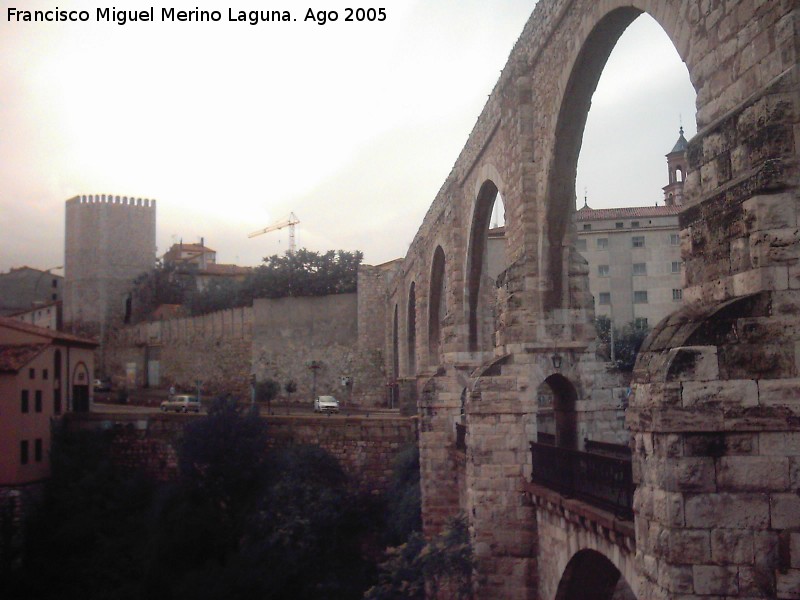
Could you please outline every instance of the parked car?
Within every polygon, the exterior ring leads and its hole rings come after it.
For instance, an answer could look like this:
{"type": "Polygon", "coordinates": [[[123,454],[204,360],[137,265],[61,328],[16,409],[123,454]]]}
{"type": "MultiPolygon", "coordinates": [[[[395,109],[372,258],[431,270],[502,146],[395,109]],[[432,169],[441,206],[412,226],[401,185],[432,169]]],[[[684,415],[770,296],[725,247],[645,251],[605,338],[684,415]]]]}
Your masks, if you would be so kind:
{"type": "Polygon", "coordinates": [[[328,395],[323,395],[315,398],[314,403],[314,412],[318,412],[339,413],[339,402],[335,397],[328,395]]]}
{"type": "Polygon", "coordinates": [[[111,384],[110,380],[98,379],[94,379],[93,386],[94,392],[111,392],[111,384]]]}
{"type": "Polygon", "coordinates": [[[162,412],[166,412],[172,410],[185,413],[192,412],[199,413],[200,409],[200,402],[196,396],[179,394],[171,396],[166,400],[161,402],[160,408],[162,412]]]}

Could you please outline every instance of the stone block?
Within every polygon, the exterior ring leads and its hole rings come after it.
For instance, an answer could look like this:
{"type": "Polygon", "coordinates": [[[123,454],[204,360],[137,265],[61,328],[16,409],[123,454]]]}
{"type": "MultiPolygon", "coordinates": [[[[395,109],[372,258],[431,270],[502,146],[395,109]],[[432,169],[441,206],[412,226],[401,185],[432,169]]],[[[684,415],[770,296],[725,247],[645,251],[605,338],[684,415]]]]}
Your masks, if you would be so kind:
{"type": "Polygon", "coordinates": [[[663,588],[674,593],[693,593],[693,572],[692,567],[686,566],[674,566],[662,561],[658,568],[658,584],[663,588]]]}
{"type": "Polygon", "coordinates": [[[800,528],[800,496],[795,493],[785,493],[781,494],[772,494],[770,498],[771,526],[774,529],[800,528]]]}
{"type": "Polygon", "coordinates": [[[758,406],[758,387],[755,380],[740,379],[742,380],[716,381],[701,382],[689,381],[683,383],[682,400],[682,405],[686,407],[693,407],[698,405],[723,404],[745,406],[758,406]]]}
{"type": "Polygon", "coordinates": [[[708,563],[711,559],[711,550],[710,535],[708,530],[674,530],[668,533],[667,544],[667,559],[670,564],[678,565],[682,564],[687,565],[691,565],[701,563],[708,563]]]}
{"type": "Polygon", "coordinates": [[[786,491],[789,484],[789,463],[788,458],[753,456],[736,456],[719,458],[717,473],[717,484],[720,491],[786,491]]]}
{"type": "Polygon", "coordinates": [[[745,530],[727,529],[715,529],[711,531],[710,541],[711,547],[711,561],[717,564],[728,564],[749,565],[753,563],[754,557],[754,540],[753,533],[745,530]]]}
{"type": "Polygon", "coordinates": [[[696,565],[692,567],[693,571],[693,579],[694,591],[701,595],[734,595],[738,594],[738,572],[735,567],[731,567],[708,565],[696,565]]]}
{"type": "Polygon", "coordinates": [[[691,458],[667,459],[663,467],[666,471],[664,482],[666,491],[681,492],[712,492],[717,490],[714,459],[706,457],[689,457],[691,458]]]}
{"type": "Polygon", "coordinates": [[[715,457],[737,455],[749,455],[757,453],[758,443],[758,434],[752,433],[735,434],[727,433],[701,433],[686,435],[684,439],[684,451],[686,456],[710,456],[715,457]]]}
{"type": "Polygon", "coordinates": [[[800,432],[764,432],[758,434],[759,454],[766,456],[800,456],[800,432]]]}
{"type": "Polygon", "coordinates": [[[770,266],[764,267],[754,268],[744,272],[734,274],[732,277],[733,295],[738,296],[742,296],[757,293],[762,291],[779,290],[784,290],[788,289],[788,269],[784,266],[770,266]]]}
{"type": "Polygon", "coordinates": [[[793,193],[788,192],[776,194],[754,196],[741,204],[745,214],[745,222],[749,233],[766,230],[796,227],[798,223],[796,203],[793,193]]]}
{"type": "Polygon", "coordinates": [[[782,600],[800,600],[800,569],[789,569],[785,572],[778,572],[776,575],[776,585],[778,598],[782,600]]]}
{"type": "Polygon", "coordinates": [[[766,267],[771,265],[790,262],[795,263],[800,259],[800,237],[798,237],[798,231],[796,227],[791,229],[782,229],[756,232],[750,235],[749,242],[749,253],[753,267],[766,267]]]}
{"type": "Polygon", "coordinates": [[[723,528],[746,529],[765,529],[770,521],[770,506],[767,496],[763,494],[747,493],[734,494],[730,493],[709,493],[693,495],[686,498],[684,505],[686,525],[691,528],[723,528]]]}
{"type": "Polygon", "coordinates": [[[790,379],[763,379],[758,382],[758,394],[759,404],[766,406],[786,407],[794,409],[795,412],[800,413],[800,378],[792,378],[790,379]]]}
{"type": "Polygon", "coordinates": [[[668,354],[668,362],[667,381],[713,381],[719,379],[719,371],[717,357],[717,348],[713,346],[686,346],[670,350],[668,354]]]}

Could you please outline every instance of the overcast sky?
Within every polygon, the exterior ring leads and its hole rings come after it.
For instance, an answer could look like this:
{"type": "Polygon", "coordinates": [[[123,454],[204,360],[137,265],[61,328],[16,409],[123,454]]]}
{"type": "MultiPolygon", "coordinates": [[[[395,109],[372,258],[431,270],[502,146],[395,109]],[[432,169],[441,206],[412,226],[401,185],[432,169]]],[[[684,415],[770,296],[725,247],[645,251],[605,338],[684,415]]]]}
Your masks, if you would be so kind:
{"type": "MultiPolygon", "coordinates": [[[[384,0],[385,22],[344,23],[346,3],[325,2],[326,9],[339,11],[339,21],[322,25],[303,21],[307,7],[288,0],[270,7],[291,10],[296,23],[228,23],[228,11],[257,9],[262,3],[231,4],[198,0],[175,9],[220,9],[223,19],[217,23],[160,22],[160,5],[155,6],[156,23],[96,23],[97,1],[1,1],[0,23],[0,271],[23,265],[45,268],[63,264],[64,201],[78,194],[108,194],[156,199],[158,255],[178,240],[197,241],[202,235],[221,261],[255,266],[265,256],[287,250],[287,230],[248,239],[246,235],[294,213],[298,216],[297,245],[315,250],[364,250],[366,263],[377,264],[404,255],[438,189],[450,171],[535,4],[532,0],[384,0]],[[9,23],[7,8],[54,9],[90,11],[90,23],[9,23]]],[[[591,207],[650,205],[662,200],[667,171],[664,157],[677,139],[680,118],[688,137],[695,133],[694,94],[685,68],[663,31],[648,17],[640,17],[623,35],[604,72],[589,115],[576,184],[580,205],[586,188],[591,207]]],[[[153,4],[131,0],[114,5],[121,10],[146,9],[153,4]]]]}

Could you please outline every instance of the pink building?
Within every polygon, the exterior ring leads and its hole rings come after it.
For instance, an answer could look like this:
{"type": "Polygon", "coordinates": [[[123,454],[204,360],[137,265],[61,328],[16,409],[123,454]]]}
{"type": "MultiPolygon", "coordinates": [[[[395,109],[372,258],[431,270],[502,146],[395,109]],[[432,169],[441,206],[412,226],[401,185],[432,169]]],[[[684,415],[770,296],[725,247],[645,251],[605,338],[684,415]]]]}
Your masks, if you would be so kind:
{"type": "Polygon", "coordinates": [[[21,486],[39,481],[48,477],[50,472],[51,421],[70,411],[88,411],[92,397],[92,379],[96,341],[0,317],[0,488],[21,486]]]}

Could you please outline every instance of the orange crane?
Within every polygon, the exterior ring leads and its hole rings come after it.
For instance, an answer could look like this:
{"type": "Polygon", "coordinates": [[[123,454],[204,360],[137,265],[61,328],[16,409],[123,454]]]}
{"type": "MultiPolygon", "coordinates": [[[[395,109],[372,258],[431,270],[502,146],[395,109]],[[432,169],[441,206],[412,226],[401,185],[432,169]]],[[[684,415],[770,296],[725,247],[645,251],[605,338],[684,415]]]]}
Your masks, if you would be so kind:
{"type": "Polygon", "coordinates": [[[295,246],[295,225],[301,223],[292,211],[287,219],[275,223],[263,229],[253,232],[248,235],[248,238],[252,238],[263,234],[289,227],[289,253],[294,253],[296,249],[295,246]]]}

